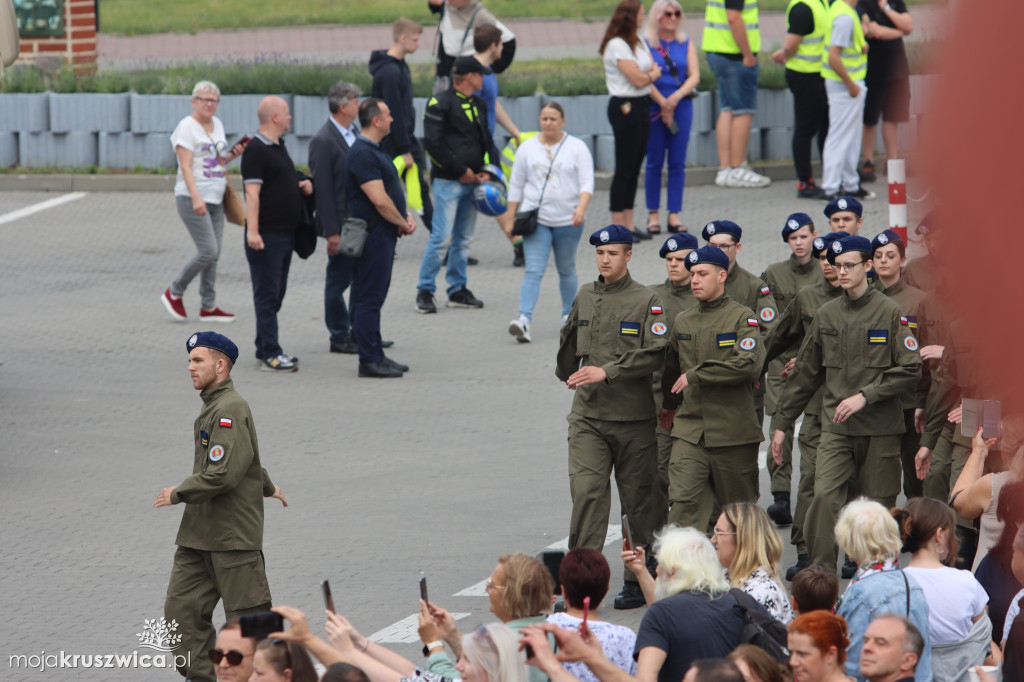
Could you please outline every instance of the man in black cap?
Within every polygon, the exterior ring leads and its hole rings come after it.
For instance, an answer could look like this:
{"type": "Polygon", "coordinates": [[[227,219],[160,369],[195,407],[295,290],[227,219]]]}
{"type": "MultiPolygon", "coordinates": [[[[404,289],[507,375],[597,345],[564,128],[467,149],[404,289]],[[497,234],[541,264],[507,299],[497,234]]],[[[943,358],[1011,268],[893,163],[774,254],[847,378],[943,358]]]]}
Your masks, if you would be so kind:
{"type": "Polygon", "coordinates": [[[659,416],[660,426],[672,429],[672,452],[668,470],[670,507],[668,523],[707,529],[716,497],[720,504],[758,501],[758,444],[765,439],[754,406],[754,384],[758,381],[764,360],[759,324],[751,309],[731,299],[725,289],[730,258],[719,248],[709,245],[690,252],[685,263],[691,274],[691,288],[699,305],[679,314],[673,322],[662,381],[663,402],[659,416]]]}
{"type": "MultiPolygon", "coordinates": [[[[623,513],[628,514],[634,546],[649,548],[653,533],[651,490],[656,474],[655,406],[651,388],[652,374],[661,367],[669,324],[657,295],[631,278],[627,268],[632,252],[633,234],[626,226],[612,224],[594,232],[589,241],[595,247],[599,280],[581,287],[562,331],[556,362],[556,376],[575,392],[569,419],[569,474],[573,507],[570,525],[569,548],[582,546],[601,551],[605,544],[611,501],[609,478],[614,471],[623,513]]],[[[614,602],[615,609],[639,608],[646,601],[632,571],[624,569],[626,583],[614,602]]]]}
{"type": "Polygon", "coordinates": [[[434,297],[435,280],[448,248],[446,279],[447,283],[448,307],[482,308],[484,304],[467,289],[467,258],[477,213],[473,200],[474,184],[491,179],[483,170],[486,165],[499,163],[500,158],[487,125],[487,105],[473,93],[481,89],[484,75],[493,72],[472,57],[460,57],[455,60],[452,71],[452,87],[429,99],[424,114],[424,145],[432,161],[431,176],[435,203],[430,237],[421,262],[417,287],[416,310],[421,313],[437,313],[434,297]]]}
{"type": "Polygon", "coordinates": [[[187,340],[190,376],[205,405],[194,423],[195,446],[193,474],[178,485],[162,489],[152,506],[161,507],[182,503],[186,505],[176,540],[177,548],[165,602],[165,619],[178,622],[181,639],[174,652],[189,662],[178,671],[188,679],[215,682],[214,666],[208,656],[217,636],[211,618],[217,602],[222,599],[226,617],[269,610],[271,603],[262,550],[264,497],[273,497],[288,505],[279,486],[274,485],[260,462],[258,445],[251,411],[245,400],[235,392],[230,372],[238,356],[237,346],[228,338],[214,332],[197,332],[187,340]]]}

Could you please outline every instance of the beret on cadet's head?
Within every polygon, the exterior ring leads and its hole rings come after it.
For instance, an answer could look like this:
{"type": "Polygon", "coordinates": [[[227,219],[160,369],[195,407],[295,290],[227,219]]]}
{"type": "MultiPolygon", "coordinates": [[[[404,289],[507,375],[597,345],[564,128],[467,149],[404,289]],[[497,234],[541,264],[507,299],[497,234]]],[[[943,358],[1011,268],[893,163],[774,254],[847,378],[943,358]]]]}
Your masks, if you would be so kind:
{"type": "Polygon", "coordinates": [[[871,242],[872,253],[880,247],[893,242],[898,242],[902,243],[902,238],[895,230],[887,229],[874,237],[871,242]]]}
{"type": "Polygon", "coordinates": [[[804,226],[809,225],[813,226],[813,222],[809,215],[805,213],[792,213],[787,219],[781,231],[783,242],[787,241],[789,236],[794,232],[804,226]]]}
{"type": "Polygon", "coordinates": [[[924,216],[915,229],[915,234],[921,236],[925,236],[939,232],[939,209],[933,209],[924,216]]]}
{"type": "Polygon", "coordinates": [[[742,228],[734,222],[726,220],[716,220],[708,223],[702,231],[702,236],[705,241],[709,241],[711,236],[718,234],[727,234],[733,236],[738,244],[742,234],[742,228]]]}
{"type": "Polygon", "coordinates": [[[834,265],[836,257],[844,253],[857,252],[863,252],[869,259],[873,253],[871,243],[867,238],[857,235],[848,235],[832,242],[827,252],[827,259],[829,263],[834,265]]]}
{"type": "Polygon", "coordinates": [[[699,245],[696,237],[688,233],[679,233],[669,237],[659,251],[659,256],[664,259],[668,253],[686,249],[696,249],[699,245]]]}
{"type": "Polygon", "coordinates": [[[455,59],[452,68],[452,73],[457,74],[480,73],[485,75],[489,75],[493,72],[491,68],[481,63],[474,56],[463,56],[455,59]]]}
{"type": "Polygon", "coordinates": [[[812,253],[815,258],[820,258],[821,256],[835,240],[848,236],[849,233],[838,231],[829,233],[823,236],[816,237],[812,243],[812,253]]]}
{"type": "Polygon", "coordinates": [[[235,343],[225,336],[212,331],[205,331],[195,333],[186,341],[186,348],[188,352],[197,347],[206,347],[226,354],[234,365],[238,355],[238,349],[235,343]]]}
{"type": "Polygon", "coordinates": [[[710,264],[719,266],[726,270],[729,268],[729,258],[722,249],[712,245],[708,245],[691,251],[687,256],[685,260],[685,265],[687,270],[691,270],[693,266],[700,264],[710,264]]]}
{"type": "Polygon", "coordinates": [[[862,217],[863,211],[862,204],[854,197],[842,195],[834,198],[827,204],[824,210],[824,215],[829,218],[836,212],[840,212],[847,211],[855,213],[858,217],[862,217]]]}
{"type": "Polygon", "coordinates": [[[598,246],[621,243],[630,244],[634,243],[634,237],[633,232],[623,225],[615,224],[610,224],[596,231],[590,236],[589,241],[591,245],[598,246]]]}

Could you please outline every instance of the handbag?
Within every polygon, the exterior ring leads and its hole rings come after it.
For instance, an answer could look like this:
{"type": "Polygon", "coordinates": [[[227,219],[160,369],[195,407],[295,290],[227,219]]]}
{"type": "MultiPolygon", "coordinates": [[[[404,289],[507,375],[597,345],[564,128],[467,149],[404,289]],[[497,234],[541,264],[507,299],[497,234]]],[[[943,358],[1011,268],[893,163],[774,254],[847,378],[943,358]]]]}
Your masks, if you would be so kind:
{"type": "Polygon", "coordinates": [[[338,245],[338,253],[347,256],[354,258],[358,258],[362,255],[368,235],[371,229],[367,221],[361,218],[353,217],[349,217],[343,223],[338,245]]]}
{"type": "Polygon", "coordinates": [[[555,160],[569,134],[566,135],[559,144],[552,158],[542,189],[537,208],[525,211],[517,211],[514,218],[512,233],[515,236],[526,236],[534,233],[538,228],[539,210],[555,160]]]}
{"type": "Polygon", "coordinates": [[[229,222],[241,226],[245,224],[245,210],[243,202],[234,189],[229,176],[225,170],[226,185],[222,204],[225,218],[229,222]]]}

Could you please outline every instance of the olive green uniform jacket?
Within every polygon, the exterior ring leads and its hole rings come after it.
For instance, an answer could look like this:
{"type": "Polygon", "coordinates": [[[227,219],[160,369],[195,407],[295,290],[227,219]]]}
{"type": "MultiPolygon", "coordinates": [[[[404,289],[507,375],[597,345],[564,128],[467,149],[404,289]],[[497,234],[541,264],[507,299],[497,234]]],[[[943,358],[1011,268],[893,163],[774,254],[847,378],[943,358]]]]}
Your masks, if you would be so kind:
{"type": "MultiPolygon", "coordinates": [[[[656,294],[663,305],[666,324],[670,326],[679,313],[694,307],[699,303],[692,292],[689,282],[683,285],[677,285],[667,278],[663,284],[651,286],[650,289],[656,294]]],[[[663,372],[663,368],[654,373],[654,396],[657,407],[661,407],[661,380],[663,372]]]]}
{"type": "Polygon", "coordinates": [[[193,475],[183,481],[171,494],[171,503],[186,503],[176,542],[179,546],[208,551],[245,550],[262,550],[264,507],[263,498],[274,494],[275,487],[265,469],[261,467],[254,423],[248,404],[233,388],[233,382],[230,377],[200,392],[204,405],[194,424],[195,446],[193,475]]]}
{"type": "MultiPolygon", "coordinates": [[[[883,293],[898,304],[910,330],[922,344],[924,340],[921,334],[922,305],[927,296],[923,291],[907,284],[902,278],[891,286],[883,289],[883,293]]],[[[904,393],[900,398],[904,409],[924,408],[928,391],[928,382],[919,378],[915,388],[904,393]]],[[[922,369],[922,376],[926,374],[922,369]]]]}
{"type": "Polygon", "coordinates": [[[665,347],[671,321],[665,317],[660,300],[652,290],[634,281],[627,271],[623,278],[613,284],[605,284],[603,278],[581,287],[562,332],[556,362],[556,375],[562,382],[583,366],[599,366],[607,373],[605,382],[580,386],[575,391],[572,412],[585,417],[611,421],[636,421],[653,419],[656,413],[651,386],[651,375],[662,366],[665,347]]]}
{"type": "Polygon", "coordinates": [[[760,336],[759,324],[751,309],[732,300],[726,293],[711,302],[699,302],[697,306],[681,313],[675,319],[667,352],[662,383],[663,407],[668,410],[677,410],[671,435],[696,445],[712,448],[762,442],[764,438],[754,406],[754,383],[758,380],[764,360],[764,348],[760,336]],[[682,373],[686,374],[688,385],[681,394],[671,394],[671,388],[682,373]]]}

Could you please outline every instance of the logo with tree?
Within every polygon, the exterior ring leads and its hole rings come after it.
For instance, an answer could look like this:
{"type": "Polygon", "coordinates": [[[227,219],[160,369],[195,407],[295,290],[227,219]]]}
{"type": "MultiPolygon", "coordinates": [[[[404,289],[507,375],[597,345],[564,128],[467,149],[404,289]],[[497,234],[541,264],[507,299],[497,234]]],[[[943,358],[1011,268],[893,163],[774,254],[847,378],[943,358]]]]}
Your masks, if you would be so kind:
{"type": "Polygon", "coordinates": [[[175,634],[179,624],[173,619],[169,622],[162,616],[160,619],[144,620],[143,633],[137,633],[140,647],[161,651],[170,652],[182,641],[182,634],[175,634]]]}

